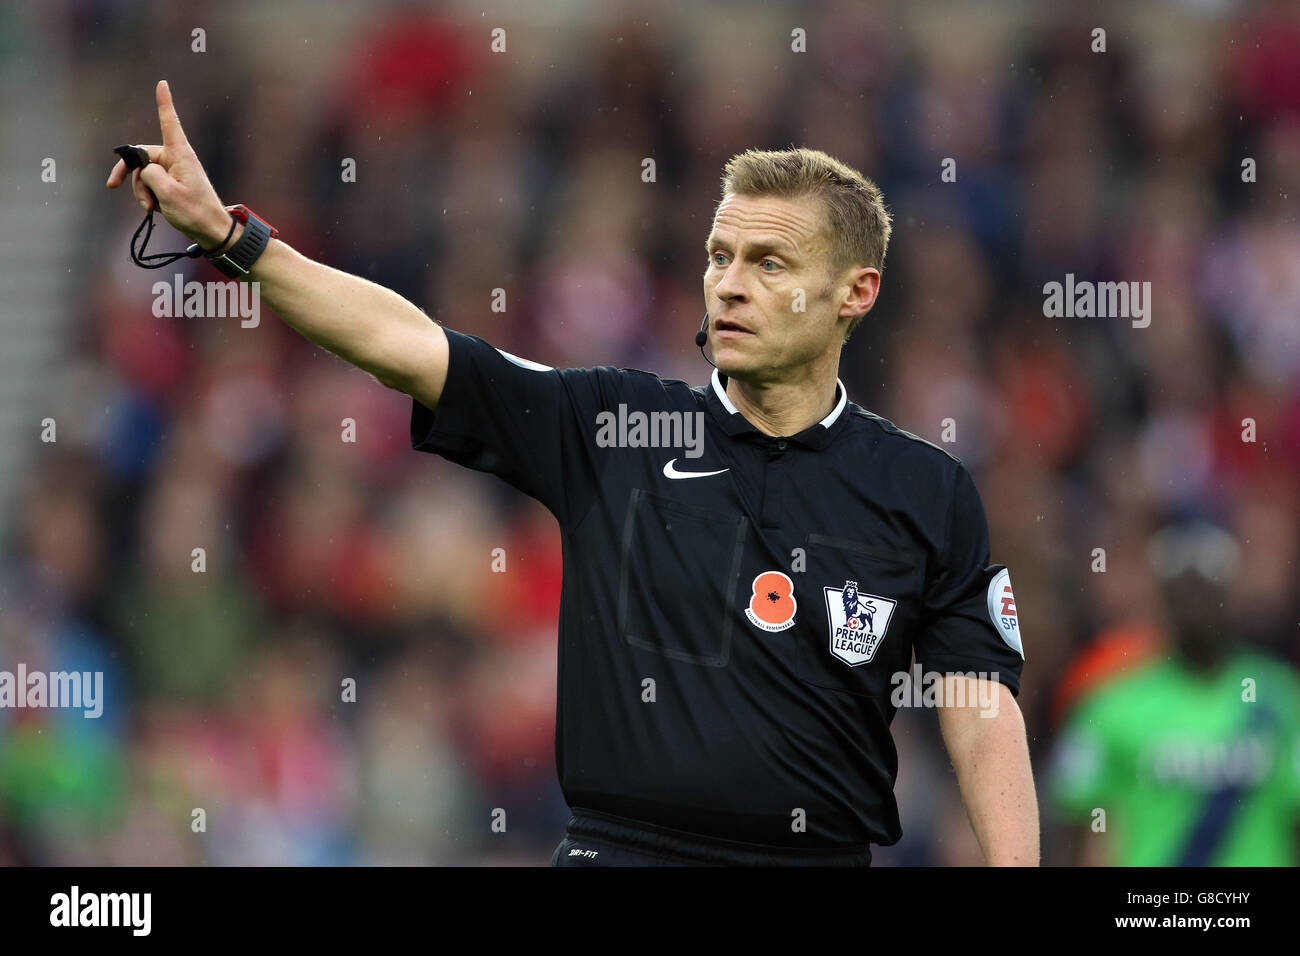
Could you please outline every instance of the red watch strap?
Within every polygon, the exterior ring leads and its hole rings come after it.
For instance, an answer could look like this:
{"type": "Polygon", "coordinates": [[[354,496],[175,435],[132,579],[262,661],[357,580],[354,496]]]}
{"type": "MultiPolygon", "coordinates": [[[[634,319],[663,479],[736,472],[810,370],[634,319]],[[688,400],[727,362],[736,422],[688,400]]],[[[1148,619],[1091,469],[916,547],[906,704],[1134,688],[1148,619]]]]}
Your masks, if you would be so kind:
{"type": "Polygon", "coordinates": [[[255,218],[266,226],[272,238],[278,237],[278,231],[268,222],[243,204],[234,204],[236,205],[227,206],[226,210],[239,222],[246,225],[249,217],[255,218]]]}

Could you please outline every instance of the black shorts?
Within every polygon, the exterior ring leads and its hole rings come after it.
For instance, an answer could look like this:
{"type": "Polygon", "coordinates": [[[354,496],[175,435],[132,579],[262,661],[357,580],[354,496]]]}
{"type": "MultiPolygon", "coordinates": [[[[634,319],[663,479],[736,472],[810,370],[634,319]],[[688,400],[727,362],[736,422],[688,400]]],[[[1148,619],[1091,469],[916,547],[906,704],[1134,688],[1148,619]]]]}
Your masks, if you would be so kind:
{"type": "Polygon", "coordinates": [[[566,836],[553,853],[550,866],[869,866],[871,861],[869,846],[813,850],[803,850],[715,839],[642,823],[602,812],[575,807],[566,829],[566,836]]]}

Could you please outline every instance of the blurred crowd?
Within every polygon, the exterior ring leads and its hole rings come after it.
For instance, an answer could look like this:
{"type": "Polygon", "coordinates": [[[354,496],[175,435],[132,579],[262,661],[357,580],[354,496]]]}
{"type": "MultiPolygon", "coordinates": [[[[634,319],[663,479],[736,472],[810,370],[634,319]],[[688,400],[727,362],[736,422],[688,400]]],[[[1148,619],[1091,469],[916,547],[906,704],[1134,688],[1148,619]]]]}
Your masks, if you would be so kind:
{"type": "MultiPolygon", "coordinates": [[[[106,176],[116,143],[157,141],[153,83],[168,78],[183,125],[224,202],[248,202],[302,253],[397,290],[444,324],[550,366],[631,365],[702,385],[711,370],[691,343],[703,311],[704,248],[725,160],[747,147],[815,146],[877,180],[896,221],[879,303],[846,345],[841,372],[853,401],[938,444],[951,418],[951,451],[971,467],[988,512],[994,561],[1010,567],[1027,648],[1021,696],[1036,770],[1046,771],[1087,648],[1126,633],[1160,641],[1167,617],[1145,559],[1149,533],[1172,518],[1206,517],[1242,543],[1239,641],[1295,666],[1300,534],[1300,17],[1294,4],[1156,3],[1078,15],[1074,5],[987,4],[982,12],[904,3],[599,5],[550,20],[403,3],[289,5],[304,15],[254,19],[247,5],[87,2],[53,3],[34,19],[59,81],[85,93],[85,114],[67,116],[103,143],[88,174],[106,176]],[[1075,278],[1152,283],[1152,322],[1043,316],[1043,285],[1075,278]],[[191,52],[191,29],[206,26],[207,54],[191,52]],[[506,28],[507,52],[491,52],[492,26],[506,28]],[[790,51],[793,28],[806,30],[808,53],[790,51]],[[956,159],[956,182],[939,180],[944,159],[956,159]],[[1092,52],[1097,25],[1107,28],[1105,53],[1092,52]]],[[[85,262],[74,292],[77,335],[50,376],[60,441],[40,446],[0,560],[0,668],[104,671],[107,706],[99,721],[60,711],[0,710],[0,862],[148,864],[545,864],[568,818],[554,768],[555,632],[561,570],[558,529],[546,509],[495,480],[409,450],[409,400],[299,337],[265,310],[256,329],[232,319],[154,317],[151,274],[128,261],[128,238],[142,214],[126,195],[104,191],[84,213],[85,262]]],[[[932,713],[903,711],[895,721],[904,840],[878,853],[881,865],[981,862],[932,713]]],[[[1073,859],[1045,804],[1045,860],[1073,859]]],[[[150,251],[184,248],[164,223],[150,251]]],[[[219,279],[207,264],[183,263],[187,278],[219,279]]]]}

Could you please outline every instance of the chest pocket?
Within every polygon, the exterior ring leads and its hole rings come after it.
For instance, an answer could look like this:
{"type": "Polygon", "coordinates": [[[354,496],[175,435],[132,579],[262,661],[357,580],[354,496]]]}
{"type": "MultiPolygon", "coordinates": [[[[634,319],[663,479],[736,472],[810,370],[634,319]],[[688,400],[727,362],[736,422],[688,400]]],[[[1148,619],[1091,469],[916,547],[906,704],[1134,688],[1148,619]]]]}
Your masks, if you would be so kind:
{"type": "Polygon", "coordinates": [[[919,614],[921,591],[925,577],[924,558],[919,552],[893,552],[826,535],[808,534],[806,541],[807,571],[798,577],[803,626],[794,629],[794,662],[799,677],[808,684],[866,697],[888,697],[893,689],[894,675],[909,670],[913,635],[919,614]]]}
{"type": "Polygon", "coordinates": [[[617,618],[618,630],[627,644],[690,663],[719,667],[728,663],[733,626],[735,595],[743,553],[747,519],[742,515],[698,508],[635,487],[631,492],[620,549],[621,563],[617,618]]]}

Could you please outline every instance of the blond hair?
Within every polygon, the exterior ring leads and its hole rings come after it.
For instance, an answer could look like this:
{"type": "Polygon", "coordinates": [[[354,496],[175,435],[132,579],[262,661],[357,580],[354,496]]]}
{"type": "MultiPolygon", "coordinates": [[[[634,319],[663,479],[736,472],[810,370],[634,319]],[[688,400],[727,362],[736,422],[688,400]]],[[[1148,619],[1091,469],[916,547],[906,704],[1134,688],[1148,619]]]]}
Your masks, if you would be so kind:
{"type": "MultiPolygon", "coordinates": [[[[829,263],[830,275],[834,279],[849,267],[875,267],[883,275],[883,266],[891,231],[892,216],[885,207],[882,192],[872,180],[822,151],[800,147],[794,149],[775,151],[748,150],[732,157],[725,166],[722,181],[723,199],[732,194],[755,197],[768,196],[786,199],[810,197],[820,200],[824,211],[823,230],[830,247],[829,263]]],[[[845,341],[863,317],[852,318],[845,332],[845,341]]]]}

